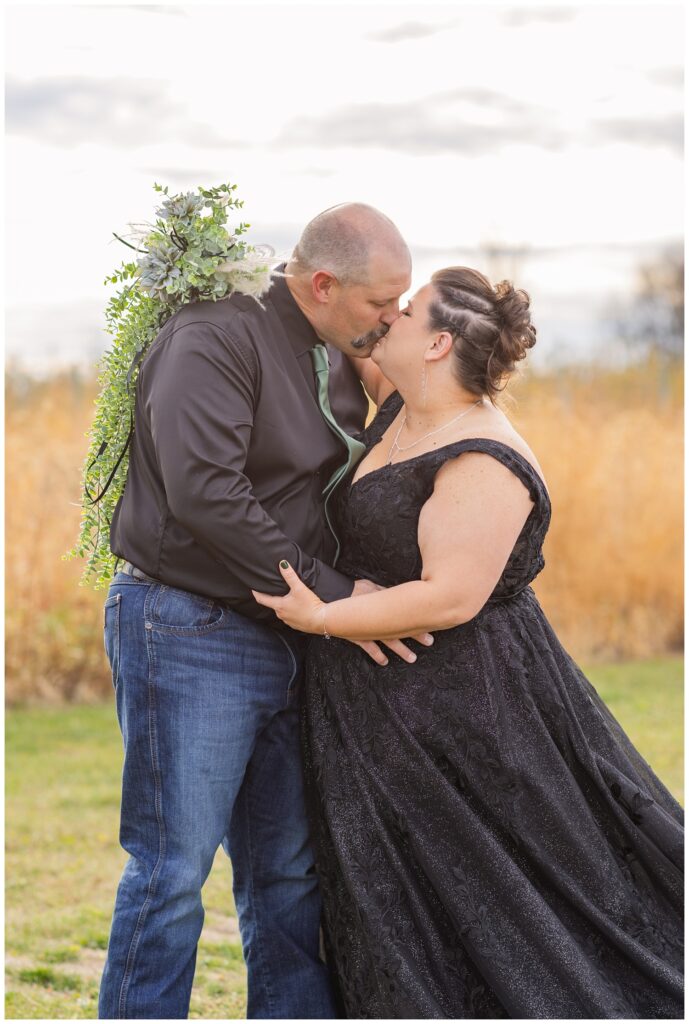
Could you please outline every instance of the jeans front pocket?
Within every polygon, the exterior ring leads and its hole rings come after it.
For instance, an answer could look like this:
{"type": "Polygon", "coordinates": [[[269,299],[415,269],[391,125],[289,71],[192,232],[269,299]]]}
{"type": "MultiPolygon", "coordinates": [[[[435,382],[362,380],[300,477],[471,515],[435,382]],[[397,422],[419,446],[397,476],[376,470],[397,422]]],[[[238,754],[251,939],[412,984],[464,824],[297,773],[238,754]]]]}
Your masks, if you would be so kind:
{"type": "Polygon", "coordinates": [[[121,593],[116,593],[106,599],[104,607],[104,647],[111,668],[113,685],[116,691],[119,680],[120,652],[120,617],[121,593]]]}
{"type": "Polygon", "coordinates": [[[146,599],[145,610],[147,625],[156,630],[184,636],[200,635],[213,630],[222,623],[225,613],[223,607],[213,599],[162,584],[152,586],[146,599]]]}

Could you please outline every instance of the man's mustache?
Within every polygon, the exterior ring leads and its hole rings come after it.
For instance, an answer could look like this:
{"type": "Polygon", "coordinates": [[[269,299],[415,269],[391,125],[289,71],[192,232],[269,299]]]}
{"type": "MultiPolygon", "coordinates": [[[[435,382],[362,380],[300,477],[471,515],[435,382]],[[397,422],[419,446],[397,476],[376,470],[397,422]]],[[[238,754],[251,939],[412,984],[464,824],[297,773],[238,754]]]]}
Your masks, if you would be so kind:
{"type": "Polygon", "coordinates": [[[373,345],[388,333],[389,329],[389,325],[381,325],[381,327],[357,338],[350,343],[353,349],[360,350],[373,345]]]}

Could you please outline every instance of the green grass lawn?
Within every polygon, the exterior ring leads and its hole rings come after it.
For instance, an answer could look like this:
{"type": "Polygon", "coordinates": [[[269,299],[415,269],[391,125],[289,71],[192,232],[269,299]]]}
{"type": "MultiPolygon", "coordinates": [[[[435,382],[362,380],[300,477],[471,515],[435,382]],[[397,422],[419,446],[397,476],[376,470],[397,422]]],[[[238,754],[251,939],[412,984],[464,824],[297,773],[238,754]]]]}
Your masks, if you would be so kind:
{"type": "MultiPolygon", "coordinates": [[[[97,990],[104,959],[115,888],[126,857],[117,844],[121,742],[112,705],[100,706],[10,710],[7,715],[6,828],[6,951],[7,957],[6,1012],[7,1018],[96,1018],[97,990]]],[[[587,674],[644,756],[681,802],[682,798],[682,661],[676,657],[592,668],[587,674]]],[[[211,1019],[245,1017],[245,974],[232,896],[229,864],[221,851],[204,891],[206,919],[200,946],[190,1017],[211,1019]]]]}

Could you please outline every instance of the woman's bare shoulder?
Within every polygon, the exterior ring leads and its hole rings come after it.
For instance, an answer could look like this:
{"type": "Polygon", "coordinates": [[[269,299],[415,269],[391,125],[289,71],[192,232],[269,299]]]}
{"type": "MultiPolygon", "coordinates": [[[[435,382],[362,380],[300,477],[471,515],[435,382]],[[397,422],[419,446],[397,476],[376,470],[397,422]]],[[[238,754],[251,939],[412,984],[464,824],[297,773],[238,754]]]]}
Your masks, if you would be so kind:
{"type": "Polygon", "coordinates": [[[545,477],[536,455],[527,442],[517,431],[506,416],[499,410],[493,409],[489,415],[474,423],[474,429],[470,431],[467,426],[458,440],[474,438],[482,438],[495,441],[513,449],[525,459],[539,475],[545,485],[545,477]]]}
{"type": "Polygon", "coordinates": [[[538,461],[533,451],[523,437],[514,430],[509,431],[496,431],[490,435],[486,435],[489,439],[497,441],[517,451],[536,471],[542,477],[544,476],[543,472],[538,461]]]}

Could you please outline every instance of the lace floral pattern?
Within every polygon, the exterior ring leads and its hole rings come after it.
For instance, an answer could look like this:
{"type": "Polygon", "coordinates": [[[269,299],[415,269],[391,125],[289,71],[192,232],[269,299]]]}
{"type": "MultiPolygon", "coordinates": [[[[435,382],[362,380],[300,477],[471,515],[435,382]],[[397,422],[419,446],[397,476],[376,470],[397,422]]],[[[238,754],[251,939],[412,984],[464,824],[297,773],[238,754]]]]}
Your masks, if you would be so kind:
{"type": "MultiPolygon", "coordinates": [[[[551,518],[549,496],[534,469],[515,451],[495,441],[468,439],[369,474],[340,492],[338,514],[345,572],[389,586],[420,577],[417,522],[441,464],[469,450],[485,452],[509,467],[529,489],[534,505],[496,589],[480,613],[469,623],[437,633],[434,648],[421,650],[414,666],[393,659],[385,669],[374,665],[359,648],[340,640],[314,640],[309,652],[304,709],[304,748],[307,790],[323,896],[325,945],[339,991],[342,1015],[351,1018],[670,1018],[682,1016],[682,812],[556,638],[529,584],[543,568],[542,544],[551,518]]],[[[362,438],[370,449],[399,409],[399,395],[392,395],[362,438]]]]}

